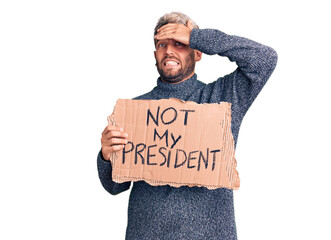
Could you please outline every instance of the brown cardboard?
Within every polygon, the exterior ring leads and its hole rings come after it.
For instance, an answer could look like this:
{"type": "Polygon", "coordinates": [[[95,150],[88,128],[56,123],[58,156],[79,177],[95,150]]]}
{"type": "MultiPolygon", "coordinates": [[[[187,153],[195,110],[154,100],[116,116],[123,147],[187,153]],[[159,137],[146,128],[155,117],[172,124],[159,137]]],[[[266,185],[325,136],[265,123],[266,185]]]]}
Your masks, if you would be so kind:
{"type": "Polygon", "coordinates": [[[194,102],[184,102],[178,99],[148,100],[140,100],[118,99],[113,114],[108,117],[109,124],[122,127],[129,137],[124,149],[113,154],[110,159],[113,168],[112,177],[115,182],[136,181],[143,180],[152,185],[168,185],[176,187],[185,186],[203,186],[209,189],[214,189],[222,187],[232,189],[238,189],[240,184],[239,176],[236,167],[234,141],[231,130],[231,103],[224,102],[212,104],[198,104],[194,102]]]}

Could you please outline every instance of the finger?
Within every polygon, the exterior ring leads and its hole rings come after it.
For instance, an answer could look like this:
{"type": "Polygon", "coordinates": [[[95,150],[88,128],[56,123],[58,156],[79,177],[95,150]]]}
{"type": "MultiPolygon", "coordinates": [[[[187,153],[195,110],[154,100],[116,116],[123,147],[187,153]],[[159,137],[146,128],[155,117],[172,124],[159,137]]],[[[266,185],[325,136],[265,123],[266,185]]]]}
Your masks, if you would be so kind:
{"type": "Polygon", "coordinates": [[[165,26],[159,29],[158,30],[158,34],[164,32],[178,32],[182,31],[187,28],[185,25],[181,24],[178,24],[170,26],[165,26]]]}
{"type": "Polygon", "coordinates": [[[113,145],[118,144],[127,144],[128,142],[128,140],[127,139],[119,138],[112,138],[112,144],[115,144],[113,145]]]}
{"type": "MultiPolygon", "coordinates": [[[[105,142],[112,143],[108,141],[112,141],[110,140],[115,139],[128,140],[128,135],[126,133],[120,134],[122,133],[116,134],[115,132],[115,134],[111,132],[109,132],[109,133],[101,137],[101,142],[102,144],[107,143],[105,142]],[[118,136],[113,136],[116,135],[118,136]]],[[[119,140],[114,140],[117,141],[119,140]]]]}
{"type": "Polygon", "coordinates": [[[179,28],[175,27],[177,28],[170,28],[164,29],[156,34],[155,37],[155,38],[160,39],[160,38],[164,39],[166,38],[181,37],[189,34],[190,30],[189,29],[185,27],[185,29],[183,28],[179,28]]]}
{"type": "Polygon", "coordinates": [[[156,34],[154,38],[157,40],[171,39],[171,35],[167,34],[157,34],[157,36],[156,34]]]}
{"type": "Polygon", "coordinates": [[[187,23],[187,27],[191,30],[193,29],[193,23],[190,19],[187,23]]]}
{"type": "Polygon", "coordinates": [[[124,145],[128,143],[128,140],[126,139],[116,138],[113,138],[109,139],[102,139],[101,144],[102,142],[102,147],[109,147],[113,145],[124,145]]]}
{"type": "Polygon", "coordinates": [[[115,138],[127,138],[128,136],[128,134],[124,132],[120,131],[113,131],[115,130],[111,131],[104,135],[105,140],[106,139],[115,138]]]}
{"type": "Polygon", "coordinates": [[[184,35],[185,34],[171,33],[162,33],[157,35],[156,34],[155,39],[159,41],[162,40],[168,39],[172,39],[181,43],[185,45],[189,45],[189,37],[184,35]]]}
{"type": "MultiPolygon", "coordinates": [[[[181,24],[175,23],[169,23],[167,24],[166,24],[159,28],[157,31],[158,32],[162,31],[164,29],[171,27],[176,27],[181,24]]],[[[182,23],[181,25],[183,25],[182,23]]]]}
{"type": "Polygon", "coordinates": [[[193,28],[193,22],[190,20],[189,20],[186,25],[185,25],[181,23],[170,23],[163,26],[158,29],[157,32],[161,32],[165,30],[174,29],[174,30],[179,29],[185,29],[189,28],[191,31],[193,28]]]}
{"type": "Polygon", "coordinates": [[[174,32],[178,31],[179,28],[175,26],[173,27],[168,27],[161,30],[156,34],[160,34],[166,32],[174,32]]]}
{"type": "Polygon", "coordinates": [[[114,143],[116,143],[120,140],[115,140],[113,141],[113,139],[117,139],[124,140],[123,143],[123,145],[126,139],[126,141],[128,140],[127,137],[115,137],[107,135],[101,138],[101,143],[107,143],[105,142],[112,144],[112,140],[114,143]]]}
{"type": "Polygon", "coordinates": [[[107,125],[102,134],[107,134],[109,132],[114,130],[115,131],[124,131],[123,128],[117,126],[107,125]]]}
{"type": "Polygon", "coordinates": [[[176,35],[176,31],[172,30],[164,30],[166,31],[159,32],[156,36],[155,34],[155,38],[159,40],[164,39],[173,39],[176,35]]]}
{"type": "Polygon", "coordinates": [[[117,138],[113,138],[109,140],[109,144],[110,146],[114,145],[118,145],[120,144],[122,145],[125,144],[123,145],[127,144],[128,140],[127,139],[117,138]]]}
{"type": "Polygon", "coordinates": [[[115,152],[120,150],[124,148],[124,145],[114,145],[109,148],[109,149],[111,152],[115,152]]]}

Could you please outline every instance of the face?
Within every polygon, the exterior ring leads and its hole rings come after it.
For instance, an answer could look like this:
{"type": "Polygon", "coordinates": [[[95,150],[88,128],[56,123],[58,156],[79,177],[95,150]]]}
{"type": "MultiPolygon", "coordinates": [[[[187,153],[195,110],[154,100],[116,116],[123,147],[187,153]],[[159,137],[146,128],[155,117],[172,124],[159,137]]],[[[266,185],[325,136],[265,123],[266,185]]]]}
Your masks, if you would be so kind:
{"type": "Polygon", "coordinates": [[[162,80],[169,83],[178,83],[185,80],[189,78],[194,75],[195,61],[201,60],[196,58],[196,52],[188,46],[176,41],[172,39],[165,39],[163,40],[157,41],[156,46],[155,56],[157,69],[160,75],[162,80]]]}

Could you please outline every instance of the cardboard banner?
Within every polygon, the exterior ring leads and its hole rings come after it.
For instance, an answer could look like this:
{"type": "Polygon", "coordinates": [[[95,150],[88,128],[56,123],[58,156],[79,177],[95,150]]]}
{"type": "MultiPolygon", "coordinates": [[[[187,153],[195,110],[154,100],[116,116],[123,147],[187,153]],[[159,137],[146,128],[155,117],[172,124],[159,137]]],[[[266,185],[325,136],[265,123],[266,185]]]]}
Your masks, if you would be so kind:
{"type": "Polygon", "coordinates": [[[178,99],[146,100],[140,100],[118,99],[113,114],[108,117],[108,124],[122,127],[129,137],[124,149],[111,155],[112,177],[114,181],[120,183],[128,181],[139,181],[143,180],[152,185],[169,185],[174,187],[187,186],[202,186],[211,189],[221,188],[238,189],[240,184],[239,176],[236,167],[234,141],[231,130],[231,103],[224,102],[212,104],[198,104],[194,102],[184,102],[178,99]]]}

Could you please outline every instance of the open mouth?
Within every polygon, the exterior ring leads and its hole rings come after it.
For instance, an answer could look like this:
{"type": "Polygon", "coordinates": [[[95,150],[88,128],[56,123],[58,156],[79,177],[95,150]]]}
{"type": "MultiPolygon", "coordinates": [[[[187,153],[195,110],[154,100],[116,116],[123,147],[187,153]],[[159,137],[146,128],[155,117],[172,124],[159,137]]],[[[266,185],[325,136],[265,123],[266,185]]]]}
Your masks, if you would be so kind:
{"type": "Polygon", "coordinates": [[[171,59],[171,61],[169,58],[167,61],[166,59],[163,63],[164,66],[169,67],[174,67],[179,66],[179,62],[176,61],[171,59]]]}

